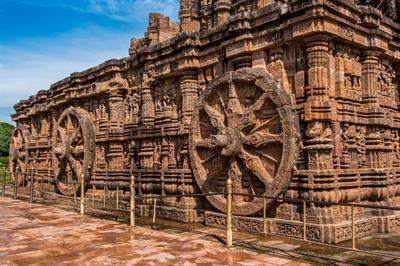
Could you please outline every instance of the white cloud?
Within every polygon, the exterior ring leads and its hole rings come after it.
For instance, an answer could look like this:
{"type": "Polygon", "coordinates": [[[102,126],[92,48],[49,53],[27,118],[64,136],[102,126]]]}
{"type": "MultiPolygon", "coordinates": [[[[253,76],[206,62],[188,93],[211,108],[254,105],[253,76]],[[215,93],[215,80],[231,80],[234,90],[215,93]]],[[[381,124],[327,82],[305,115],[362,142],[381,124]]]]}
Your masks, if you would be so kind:
{"type": "Polygon", "coordinates": [[[55,7],[75,10],[84,13],[90,13],[108,17],[109,18],[115,20],[134,23],[136,21],[140,21],[147,18],[149,12],[160,12],[176,20],[178,19],[179,5],[180,0],[71,0],[67,1],[63,0],[44,0],[40,1],[34,0],[13,0],[24,4],[42,7],[55,7]]]}
{"type": "MultiPolygon", "coordinates": [[[[11,44],[0,44],[0,121],[12,114],[12,106],[21,100],[26,99],[41,89],[48,89],[51,84],[69,76],[71,72],[82,71],[112,58],[121,58],[127,56],[131,37],[143,37],[143,32],[122,32],[107,30],[103,28],[92,27],[79,29],[69,33],[64,33],[52,38],[39,38],[21,39],[11,44]]],[[[138,29],[138,21],[147,25],[148,13],[153,12],[160,12],[177,20],[179,5],[179,0],[56,0],[12,0],[21,3],[45,8],[53,7],[63,8],[102,16],[115,20],[132,23],[132,30],[138,29]]]]}
{"type": "Polygon", "coordinates": [[[62,35],[57,38],[51,40],[43,39],[33,39],[25,40],[22,45],[15,46],[10,46],[0,45],[0,107],[9,107],[16,103],[22,99],[27,99],[30,95],[34,94],[40,89],[48,89],[51,84],[68,76],[73,72],[82,71],[112,58],[120,58],[128,56],[129,42],[130,38],[135,37],[128,33],[115,33],[103,29],[95,28],[89,28],[62,35]]]}

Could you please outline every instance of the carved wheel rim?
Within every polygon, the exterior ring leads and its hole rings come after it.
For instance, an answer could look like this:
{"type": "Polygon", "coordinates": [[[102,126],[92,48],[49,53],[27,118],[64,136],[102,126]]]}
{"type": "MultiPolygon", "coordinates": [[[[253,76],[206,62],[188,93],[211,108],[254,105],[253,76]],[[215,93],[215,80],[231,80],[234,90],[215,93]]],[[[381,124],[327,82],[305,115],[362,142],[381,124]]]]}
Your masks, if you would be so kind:
{"type": "MultiPolygon", "coordinates": [[[[202,96],[195,110],[191,126],[190,141],[190,150],[191,162],[196,181],[203,193],[224,193],[227,176],[231,177],[233,184],[233,192],[276,197],[286,190],[290,182],[291,175],[299,154],[299,121],[291,103],[289,95],[284,91],[263,71],[251,69],[243,69],[228,73],[212,83],[202,96]]],[[[263,199],[251,196],[241,196],[235,195],[233,202],[233,214],[238,215],[252,215],[258,213],[263,207],[263,199]]],[[[226,212],[226,198],[222,195],[207,196],[211,204],[220,211],[226,212]]],[[[274,204],[273,200],[266,199],[268,207],[274,204]]]]}
{"type": "Polygon", "coordinates": [[[95,155],[94,129],[88,113],[82,109],[76,108],[69,108],[63,112],[55,126],[55,129],[53,137],[53,162],[54,174],[57,186],[59,192],[65,195],[71,196],[78,192],[80,188],[80,180],[83,173],[87,181],[90,177],[93,166],[95,155]]]}
{"type": "Polygon", "coordinates": [[[17,186],[21,186],[26,172],[28,170],[29,156],[27,146],[30,141],[30,133],[26,126],[18,125],[14,130],[10,141],[9,158],[9,165],[10,173],[12,177],[14,182],[17,186]]]}

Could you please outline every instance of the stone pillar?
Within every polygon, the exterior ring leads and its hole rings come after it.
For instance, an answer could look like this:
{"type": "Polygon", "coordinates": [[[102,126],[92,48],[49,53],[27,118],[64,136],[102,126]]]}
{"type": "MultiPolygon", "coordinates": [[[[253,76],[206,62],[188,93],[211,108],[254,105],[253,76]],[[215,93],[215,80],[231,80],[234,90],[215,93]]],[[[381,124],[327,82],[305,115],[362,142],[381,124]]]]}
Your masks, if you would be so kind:
{"type": "Polygon", "coordinates": [[[182,108],[183,124],[185,128],[189,127],[194,109],[198,99],[199,94],[198,75],[197,70],[190,70],[183,73],[180,82],[180,86],[182,97],[182,108]]]}
{"type": "Polygon", "coordinates": [[[220,25],[221,25],[228,21],[230,14],[231,4],[231,0],[217,0],[215,6],[215,11],[217,14],[217,24],[220,25]]]}
{"type": "Polygon", "coordinates": [[[232,64],[234,69],[237,70],[243,68],[248,68],[252,67],[252,55],[250,54],[246,54],[232,59],[232,64]]]}
{"type": "Polygon", "coordinates": [[[321,120],[331,120],[333,115],[330,99],[329,76],[329,36],[320,34],[312,36],[306,39],[306,56],[308,64],[308,69],[307,73],[308,79],[308,85],[306,88],[306,96],[307,98],[305,108],[305,121],[311,121],[316,119],[321,120]]]}
{"type": "Polygon", "coordinates": [[[196,32],[200,30],[199,11],[199,0],[181,0],[179,16],[180,20],[180,31],[183,32],[191,31],[196,32]]]}
{"type": "Polygon", "coordinates": [[[208,3],[206,2],[208,1],[201,0],[202,2],[200,6],[200,28],[201,32],[203,30],[211,29],[213,28],[212,17],[212,4],[208,3]]]}
{"type": "Polygon", "coordinates": [[[48,138],[49,140],[49,144],[52,145],[52,142],[53,138],[51,136],[54,134],[56,134],[55,131],[58,127],[58,122],[60,115],[60,110],[56,108],[52,108],[54,109],[51,109],[51,119],[52,117],[51,124],[51,128],[50,126],[51,133],[48,138]]]}
{"type": "Polygon", "coordinates": [[[121,142],[110,142],[108,148],[108,152],[106,155],[108,163],[108,169],[124,169],[124,166],[123,161],[124,163],[123,156],[123,146],[121,142]]]}
{"type": "Polygon", "coordinates": [[[123,127],[124,115],[124,108],[123,93],[121,89],[111,89],[109,95],[109,101],[110,115],[109,120],[110,118],[109,124],[111,129],[120,129],[123,127]]]}
{"type": "Polygon", "coordinates": [[[379,58],[380,52],[376,50],[368,50],[363,52],[362,63],[362,76],[361,81],[363,102],[367,104],[367,106],[374,109],[379,107],[378,98],[378,90],[379,86],[378,81],[378,76],[380,72],[379,67],[379,58]]]}
{"type": "Polygon", "coordinates": [[[155,109],[152,90],[151,86],[145,85],[144,85],[141,90],[142,102],[142,121],[143,125],[154,125],[155,109]]]}
{"type": "Polygon", "coordinates": [[[164,138],[162,141],[161,152],[161,168],[164,169],[168,169],[169,151],[169,145],[168,141],[164,138]]]}

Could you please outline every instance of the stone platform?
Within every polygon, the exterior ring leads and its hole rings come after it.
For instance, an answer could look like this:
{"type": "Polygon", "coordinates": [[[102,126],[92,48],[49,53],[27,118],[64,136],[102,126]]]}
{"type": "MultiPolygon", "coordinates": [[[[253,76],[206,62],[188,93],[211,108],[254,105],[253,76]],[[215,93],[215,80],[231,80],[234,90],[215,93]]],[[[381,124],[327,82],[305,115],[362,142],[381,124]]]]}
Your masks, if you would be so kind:
{"type": "Polygon", "coordinates": [[[171,234],[166,232],[154,231],[144,227],[131,228],[127,225],[82,215],[49,206],[28,203],[7,198],[0,198],[0,265],[62,265],[66,264],[81,265],[199,265],[310,265],[305,263],[272,255],[259,253],[238,248],[228,250],[220,243],[208,240],[193,234],[171,234]]]}
{"type": "MultiPolygon", "coordinates": [[[[325,247],[296,240],[243,232],[234,231],[234,248],[229,250],[224,247],[225,230],[197,224],[182,224],[157,218],[156,225],[150,229],[150,222],[146,217],[137,218],[138,227],[132,228],[122,223],[86,216],[80,216],[75,212],[46,205],[33,204],[8,198],[0,198],[0,265],[55,265],[74,264],[97,265],[223,265],[377,265],[400,265],[400,261],[381,256],[369,255],[333,247],[325,247]]],[[[357,240],[357,247],[364,250],[376,251],[400,257],[400,234],[384,234],[357,240]]],[[[120,214],[117,218],[122,221],[128,218],[125,214],[120,214]]],[[[344,247],[349,243],[343,243],[344,247]]]]}

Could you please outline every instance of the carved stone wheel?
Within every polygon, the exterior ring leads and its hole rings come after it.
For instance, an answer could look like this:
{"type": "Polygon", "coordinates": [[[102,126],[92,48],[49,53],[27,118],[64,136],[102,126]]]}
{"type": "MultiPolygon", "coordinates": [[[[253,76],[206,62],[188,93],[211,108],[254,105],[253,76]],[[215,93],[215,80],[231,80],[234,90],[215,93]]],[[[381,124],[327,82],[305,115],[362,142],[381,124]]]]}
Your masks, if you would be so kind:
{"type": "Polygon", "coordinates": [[[91,170],[92,170],[95,157],[95,135],[93,125],[87,112],[81,109],[71,107],[63,112],[54,128],[53,143],[53,166],[55,178],[59,192],[65,195],[72,196],[80,190],[80,183],[81,175],[84,174],[86,180],[90,179],[91,170]]]}
{"type": "MultiPolygon", "coordinates": [[[[200,99],[196,107],[192,121],[190,137],[190,153],[192,166],[196,180],[203,193],[212,193],[225,192],[226,179],[229,175],[233,182],[233,192],[254,195],[263,195],[276,197],[287,189],[290,182],[293,168],[296,164],[299,152],[299,122],[288,94],[264,71],[247,68],[227,73],[210,84],[200,99]]],[[[252,196],[234,196],[233,211],[234,215],[252,215],[258,213],[263,207],[263,199],[252,196]]],[[[226,212],[226,198],[223,194],[207,197],[212,205],[222,212],[226,212]]],[[[268,207],[274,204],[274,200],[267,200],[268,207]]]]}
{"type": "Polygon", "coordinates": [[[26,172],[28,169],[29,160],[28,162],[29,156],[27,146],[30,141],[30,133],[27,127],[22,125],[18,125],[14,130],[10,141],[9,156],[9,163],[10,173],[14,181],[17,186],[21,186],[26,172]]]}

